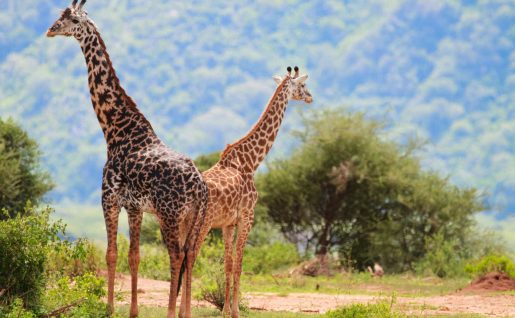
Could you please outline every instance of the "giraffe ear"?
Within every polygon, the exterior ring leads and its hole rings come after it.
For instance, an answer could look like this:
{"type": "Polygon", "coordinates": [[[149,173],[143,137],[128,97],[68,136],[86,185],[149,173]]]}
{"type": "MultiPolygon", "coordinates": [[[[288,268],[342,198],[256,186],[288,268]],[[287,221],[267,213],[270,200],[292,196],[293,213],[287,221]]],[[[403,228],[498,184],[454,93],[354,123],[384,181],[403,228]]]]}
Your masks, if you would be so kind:
{"type": "Polygon", "coordinates": [[[303,83],[307,80],[308,76],[307,74],[300,76],[294,79],[293,81],[298,84],[303,83]]]}
{"type": "Polygon", "coordinates": [[[280,84],[282,82],[282,78],[279,76],[273,76],[274,81],[278,84],[280,84]]]}

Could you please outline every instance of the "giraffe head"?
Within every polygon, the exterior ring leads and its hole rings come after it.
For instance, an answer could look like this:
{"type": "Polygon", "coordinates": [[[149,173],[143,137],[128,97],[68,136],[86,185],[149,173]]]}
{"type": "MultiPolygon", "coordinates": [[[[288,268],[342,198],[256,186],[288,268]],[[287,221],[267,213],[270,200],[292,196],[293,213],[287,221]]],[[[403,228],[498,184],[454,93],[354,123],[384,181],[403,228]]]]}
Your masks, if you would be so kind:
{"type": "Polygon", "coordinates": [[[68,36],[72,36],[77,37],[81,35],[88,24],[93,22],[88,18],[86,11],[82,8],[86,1],[87,0],[81,0],[80,4],[77,5],[78,0],[73,0],[72,4],[62,12],[61,17],[55,21],[53,25],[49,28],[46,34],[49,37],[53,37],[59,35],[68,36]]]}
{"type": "Polygon", "coordinates": [[[292,70],[291,66],[287,68],[287,73],[283,79],[279,76],[275,76],[273,77],[277,84],[282,84],[284,81],[285,88],[288,93],[287,96],[288,100],[292,100],[303,101],[310,104],[313,100],[312,96],[307,87],[305,83],[309,75],[306,74],[299,76],[299,69],[296,65],[294,69],[295,73],[292,77],[291,72],[292,70]]]}

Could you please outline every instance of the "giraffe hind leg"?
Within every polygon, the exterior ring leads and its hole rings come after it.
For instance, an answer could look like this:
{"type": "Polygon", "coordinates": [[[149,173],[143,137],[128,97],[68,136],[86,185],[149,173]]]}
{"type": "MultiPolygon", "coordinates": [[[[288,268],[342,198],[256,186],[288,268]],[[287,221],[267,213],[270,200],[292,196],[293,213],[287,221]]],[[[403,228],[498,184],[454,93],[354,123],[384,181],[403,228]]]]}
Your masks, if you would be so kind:
{"type": "Polygon", "coordinates": [[[137,317],[138,315],[137,287],[138,283],[138,271],[140,260],[139,244],[140,240],[140,232],[142,220],[142,215],[141,211],[137,210],[130,209],[128,212],[130,243],[128,259],[131,275],[131,296],[130,317],[137,317]]]}
{"type": "Polygon", "coordinates": [[[107,308],[109,314],[113,314],[114,310],[114,286],[116,270],[117,256],[117,239],[118,221],[120,210],[118,206],[113,205],[109,205],[104,202],[103,204],[105,224],[106,225],[107,237],[108,244],[106,252],[106,259],[108,275],[108,303],[107,308]]]}
{"type": "Polygon", "coordinates": [[[233,268],[234,238],[235,226],[229,226],[222,229],[223,234],[224,246],[224,262],[225,284],[225,290],[224,299],[223,316],[226,317],[230,317],[231,313],[231,288],[232,274],[233,268]]]}
{"type": "Polygon", "coordinates": [[[232,275],[233,273],[233,283],[232,306],[232,318],[239,318],[239,295],[240,279],[242,270],[243,254],[245,245],[252,226],[252,221],[244,222],[240,221],[238,224],[238,229],[236,241],[235,253],[235,257],[234,261],[232,275]]]}

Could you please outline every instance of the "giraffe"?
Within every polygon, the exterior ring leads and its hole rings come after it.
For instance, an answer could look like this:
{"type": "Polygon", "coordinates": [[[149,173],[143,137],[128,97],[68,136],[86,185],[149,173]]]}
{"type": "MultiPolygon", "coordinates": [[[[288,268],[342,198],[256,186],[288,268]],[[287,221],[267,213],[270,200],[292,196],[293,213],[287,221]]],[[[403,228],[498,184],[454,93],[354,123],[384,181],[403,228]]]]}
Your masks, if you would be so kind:
{"type": "Polygon", "coordinates": [[[82,0],[79,5],[75,0],[62,13],[46,33],[49,38],[59,35],[76,38],[79,42],[87,64],[89,85],[92,104],[107,144],[107,161],[104,167],[102,185],[102,204],[107,234],[107,245],[106,260],[108,267],[108,311],[112,314],[114,307],[114,284],[117,256],[117,233],[119,213],[122,207],[127,211],[129,224],[130,244],[128,257],[131,275],[131,298],[130,317],[138,316],[137,296],[138,268],[140,259],[139,250],[139,239],[143,212],[155,213],[159,221],[165,244],[169,253],[171,277],[168,311],[168,318],[175,317],[177,295],[182,273],[186,269],[185,305],[185,316],[190,318],[191,288],[191,269],[195,259],[194,246],[206,213],[208,200],[208,188],[201,175],[191,159],[170,149],[158,138],[149,122],[138,109],[136,104],[122,87],[113,67],[104,42],[95,25],[83,8],[86,0],[82,0]]]}
{"type": "MultiPolygon", "coordinates": [[[[278,86],[261,116],[249,133],[235,143],[226,146],[218,162],[211,168],[202,174],[209,188],[208,211],[195,248],[197,255],[203,241],[211,228],[222,228],[224,244],[225,299],[223,311],[224,316],[240,317],[238,304],[240,276],[242,269],[243,250],[253,223],[254,209],[258,196],[254,182],[254,174],[258,167],[270,150],[276,137],[287,107],[288,100],[297,100],[312,103],[312,97],[305,84],[308,75],[299,76],[299,69],[296,65],[294,77],[291,76],[291,67],[287,68],[286,77],[274,76],[278,86]],[[235,255],[233,259],[234,232],[237,226],[235,255]],[[233,281],[232,300],[231,306],[231,277],[233,281]]],[[[183,317],[184,308],[181,301],[181,308],[180,317],[183,317]]]]}

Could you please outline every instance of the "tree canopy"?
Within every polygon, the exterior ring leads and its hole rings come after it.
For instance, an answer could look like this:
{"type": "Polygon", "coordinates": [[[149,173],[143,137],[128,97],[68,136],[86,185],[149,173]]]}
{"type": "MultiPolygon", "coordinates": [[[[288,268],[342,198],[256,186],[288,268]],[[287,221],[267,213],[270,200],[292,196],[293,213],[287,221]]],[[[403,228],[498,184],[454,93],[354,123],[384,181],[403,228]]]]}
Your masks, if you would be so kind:
{"type": "Polygon", "coordinates": [[[395,270],[407,269],[426,252],[426,239],[438,233],[448,236],[459,237],[472,225],[473,214],[484,209],[476,189],[461,189],[451,184],[448,179],[422,169],[418,159],[412,152],[418,148],[417,143],[411,142],[403,147],[382,137],[384,127],[381,123],[366,119],[362,113],[348,113],[343,108],[312,113],[305,121],[305,131],[295,133],[302,143],[289,158],[271,163],[268,172],[260,175],[258,182],[261,204],[265,206],[271,219],[278,224],[288,239],[319,255],[337,251],[362,267],[376,259],[395,270]]]}
{"type": "Polygon", "coordinates": [[[0,208],[6,208],[11,214],[23,211],[27,201],[31,201],[34,205],[40,203],[44,195],[53,188],[49,175],[41,169],[40,162],[41,154],[35,141],[29,137],[25,131],[13,121],[11,119],[4,121],[0,118],[0,208]]]}

